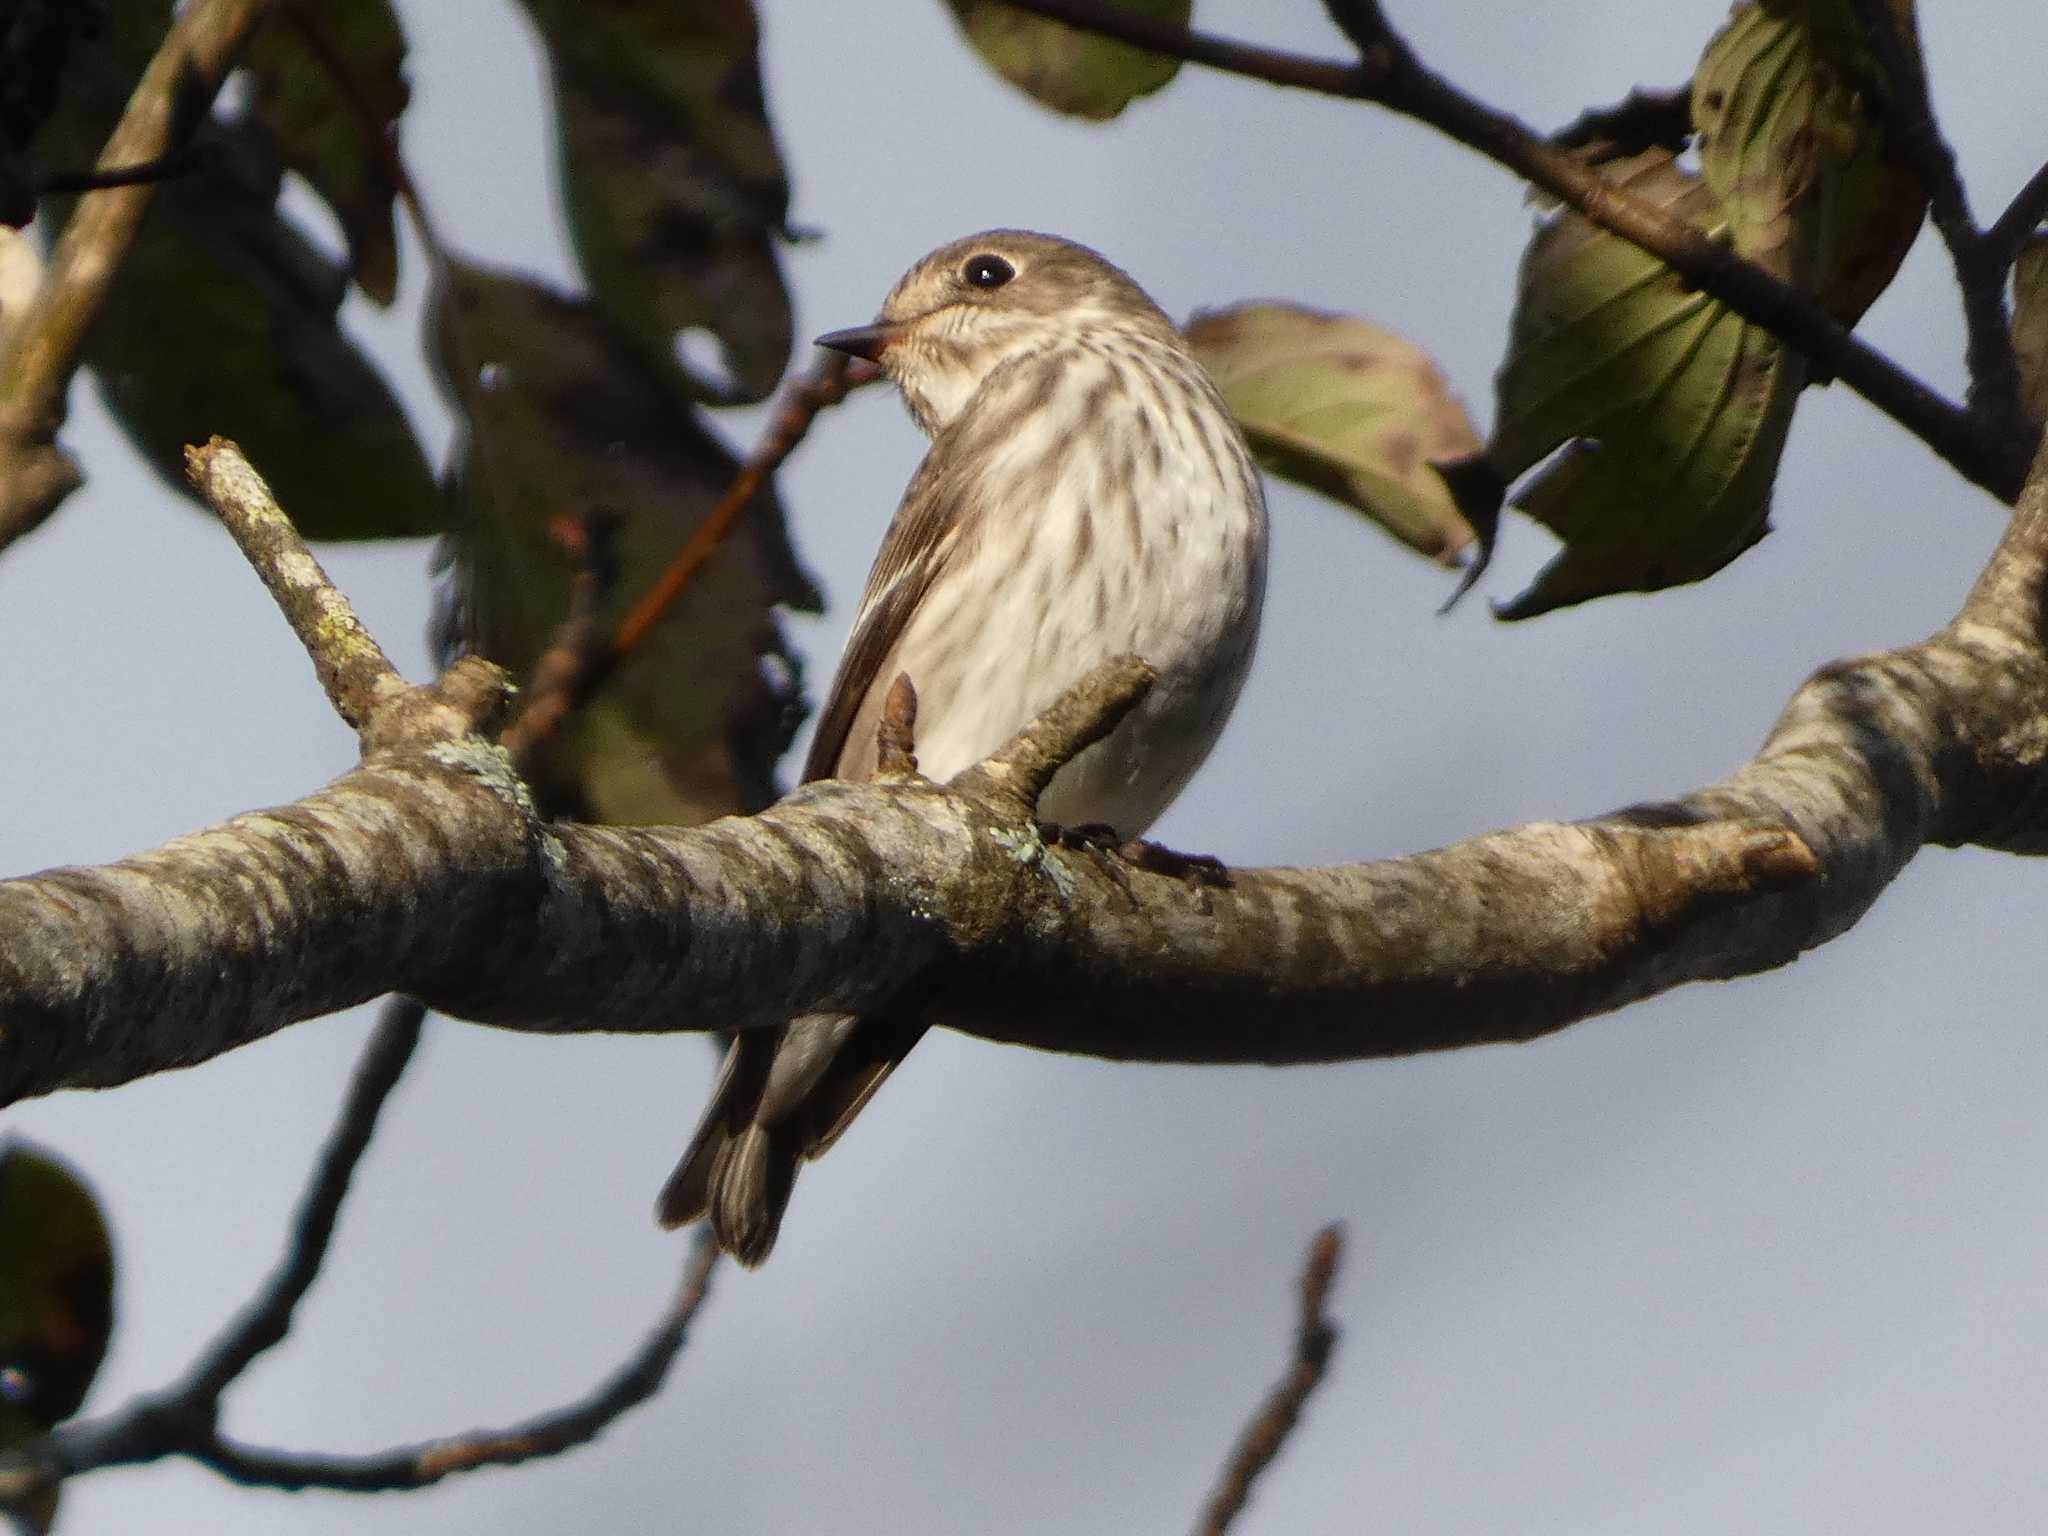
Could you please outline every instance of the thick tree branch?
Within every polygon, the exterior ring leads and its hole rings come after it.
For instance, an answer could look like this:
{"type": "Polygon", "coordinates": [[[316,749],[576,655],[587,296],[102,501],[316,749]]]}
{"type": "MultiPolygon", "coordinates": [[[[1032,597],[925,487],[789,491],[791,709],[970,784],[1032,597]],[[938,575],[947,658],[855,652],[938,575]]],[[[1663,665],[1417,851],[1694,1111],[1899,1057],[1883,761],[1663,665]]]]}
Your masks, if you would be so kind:
{"type": "Polygon", "coordinates": [[[0,1103],[66,1086],[103,1086],[199,1060],[314,1015],[401,990],[457,1016],[536,1031],[763,1027],[808,1010],[867,1010],[915,990],[933,1019],[996,1039],[1128,1059],[1286,1063],[1378,1056],[1533,1037],[1680,984],[1768,970],[1847,929],[1928,842],[2048,853],[2048,652],[2043,643],[2043,590],[2048,581],[2048,484],[2038,472],[1993,559],[1956,621],[1924,643],[1827,666],[1797,693],[1756,758],[1716,786],[1577,824],[1532,824],[1382,864],[1235,871],[1228,888],[1191,893],[1177,881],[1046,846],[1027,808],[1031,784],[1105,725],[1137,680],[1114,664],[987,763],[947,788],[912,777],[807,786],[764,814],[693,828],[607,828],[540,823],[500,752],[474,737],[397,733],[326,790],[114,865],[0,882],[0,1103]]]}
{"type": "Polygon", "coordinates": [[[1685,279],[1808,355],[1826,377],[1838,378],[1920,439],[1965,477],[2009,503],[2017,495],[2033,450],[2027,434],[2006,434],[1943,397],[1837,322],[1814,297],[1786,283],[1686,221],[1616,189],[1581,158],[1516,119],[1464,93],[1424,66],[1373,5],[1357,0],[1331,0],[1329,11],[1362,50],[1356,63],[1317,59],[1208,36],[1168,21],[1098,0],[1008,0],[1015,8],[1173,57],[1278,84],[1380,105],[1428,125],[1508,169],[1598,226],[1656,256],[1685,279]]]}
{"type": "MultiPolygon", "coordinates": [[[[64,398],[85,338],[137,233],[155,187],[144,180],[85,195],[67,221],[31,307],[0,343],[0,547],[36,527],[80,481],[76,468],[53,440],[64,414],[64,398]]],[[[181,11],[135,90],[97,165],[114,173],[163,161],[204,116],[246,37],[268,8],[271,0],[198,0],[181,11]]]]}

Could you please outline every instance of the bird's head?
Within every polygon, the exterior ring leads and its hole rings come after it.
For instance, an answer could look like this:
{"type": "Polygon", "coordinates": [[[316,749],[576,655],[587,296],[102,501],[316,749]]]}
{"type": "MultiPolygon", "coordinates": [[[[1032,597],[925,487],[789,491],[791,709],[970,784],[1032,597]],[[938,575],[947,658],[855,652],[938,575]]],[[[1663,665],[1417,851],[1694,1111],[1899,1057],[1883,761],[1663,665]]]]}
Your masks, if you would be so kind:
{"type": "Polygon", "coordinates": [[[1166,315],[1119,269],[1088,248],[1057,237],[1016,230],[994,230],[955,241],[922,258],[892,289],[875,324],[820,336],[817,344],[878,362],[900,388],[911,411],[928,434],[935,435],[960,414],[988,376],[1002,364],[1019,356],[1124,333],[1178,346],[1178,333],[1166,315]]]}

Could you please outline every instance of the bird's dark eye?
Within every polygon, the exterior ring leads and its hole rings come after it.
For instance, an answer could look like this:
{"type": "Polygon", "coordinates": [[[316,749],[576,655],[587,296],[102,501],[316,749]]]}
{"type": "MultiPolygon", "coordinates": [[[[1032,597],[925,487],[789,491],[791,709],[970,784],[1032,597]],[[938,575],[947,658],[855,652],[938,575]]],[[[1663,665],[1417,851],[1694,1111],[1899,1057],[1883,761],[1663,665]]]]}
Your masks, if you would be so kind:
{"type": "Polygon", "coordinates": [[[969,257],[962,270],[962,276],[969,285],[985,289],[997,288],[1009,282],[1016,274],[1011,264],[999,256],[988,252],[969,257]]]}

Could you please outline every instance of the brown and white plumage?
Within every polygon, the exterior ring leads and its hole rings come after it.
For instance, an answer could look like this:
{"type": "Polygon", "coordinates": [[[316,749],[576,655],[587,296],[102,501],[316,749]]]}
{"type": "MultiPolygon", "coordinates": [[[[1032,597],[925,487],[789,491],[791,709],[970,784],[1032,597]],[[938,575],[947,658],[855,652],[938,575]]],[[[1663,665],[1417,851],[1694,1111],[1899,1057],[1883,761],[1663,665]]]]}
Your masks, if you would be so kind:
{"type": "MultiPolygon", "coordinates": [[[[1106,823],[1130,837],[1149,827],[1203,760],[1231,710],[1252,656],[1264,586],[1266,522],[1258,479],[1227,407],[1168,319],[1127,276],[1089,249],[1051,236],[1006,230],[975,235],[927,255],[890,292],[877,325],[821,339],[880,361],[933,444],[907,490],[875,562],[806,764],[805,779],[869,777],[876,763],[876,725],[889,684],[906,672],[918,691],[917,750],[922,771],[941,781],[981,760],[1100,660],[1135,651],[1158,670],[1159,683],[1113,734],[1060,771],[1040,807],[1061,824],[1106,823]]],[[[745,1263],[759,1263],[773,1244],[799,1161],[827,1148],[924,1030],[918,1020],[812,1014],[776,1031],[748,1031],[733,1046],[700,1128],[658,1202],[662,1222],[677,1226],[709,1213],[721,1243],[745,1263]]]]}

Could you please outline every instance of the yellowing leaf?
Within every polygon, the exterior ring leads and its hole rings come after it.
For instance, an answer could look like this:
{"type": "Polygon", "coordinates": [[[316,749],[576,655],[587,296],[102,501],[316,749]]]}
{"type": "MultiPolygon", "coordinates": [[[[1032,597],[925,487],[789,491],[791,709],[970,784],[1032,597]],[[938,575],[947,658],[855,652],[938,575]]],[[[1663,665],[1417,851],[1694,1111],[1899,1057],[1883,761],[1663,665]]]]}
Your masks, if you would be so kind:
{"type": "MultiPolygon", "coordinates": [[[[968,41],[1001,76],[1055,111],[1096,120],[1115,118],[1132,100],[1162,88],[1179,70],[1179,60],[1070,28],[1062,23],[1021,12],[996,0],[947,0],[968,41]]],[[[1192,0],[1110,0],[1120,8],[1185,25],[1191,16],[1192,0]]]]}
{"type": "Polygon", "coordinates": [[[1434,362],[1415,344],[1357,318],[1278,303],[1260,303],[1198,314],[1185,329],[1188,342],[1219,386],[1261,463],[1273,473],[1306,485],[1368,515],[1409,546],[1447,565],[1476,538],[1435,465],[1474,454],[1480,446],[1477,433],[1434,362]]]}
{"type": "MultiPolygon", "coordinates": [[[[606,631],[638,599],[730,485],[739,465],[693,407],[676,369],[652,357],[600,310],[516,276],[458,264],[447,272],[435,301],[436,363],[467,420],[454,473],[458,515],[451,541],[460,595],[460,630],[473,647],[524,677],[567,613],[572,571],[547,532],[555,518],[615,515],[622,575],[598,618],[606,631]]],[[[794,561],[775,496],[764,491],[638,650],[554,742],[533,775],[553,808],[623,822],[695,823],[772,800],[774,766],[801,716],[798,671],[772,610],[779,602],[815,609],[817,594],[794,561]]]]}
{"type": "Polygon", "coordinates": [[[564,186],[572,239],[593,296],[653,355],[672,359],[677,331],[703,326],[718,339],[729,379],[690,375],[698,397],[721,402],[760,400],[773,390],[790,356],[794,324],[775,249],[785,227],[789,190],[761,94],[756,20],[747,0],[523,0],[540,31],[552,64],[564,186]]]}

